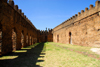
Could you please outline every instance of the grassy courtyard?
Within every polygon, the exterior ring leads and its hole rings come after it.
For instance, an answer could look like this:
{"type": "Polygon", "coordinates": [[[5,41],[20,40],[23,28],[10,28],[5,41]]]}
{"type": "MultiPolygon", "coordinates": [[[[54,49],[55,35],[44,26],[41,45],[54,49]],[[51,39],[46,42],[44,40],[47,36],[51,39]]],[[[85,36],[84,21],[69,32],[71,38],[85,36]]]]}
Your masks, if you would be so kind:
{"type": "Polygon", "coordinates": [[[20,50],[18,50],[12,53],[5,56],[0,57],[0,67],[100,67],[100,55],[96,55],[98,54],[92,52],[91,50],[90,52],[91,47],[87,47],[72,45],[68,44],[64,44],[49,42],[45,42],[47,43],[38,43],[31,46],[25,47],[27,48],[23,48],[20,50]]]}

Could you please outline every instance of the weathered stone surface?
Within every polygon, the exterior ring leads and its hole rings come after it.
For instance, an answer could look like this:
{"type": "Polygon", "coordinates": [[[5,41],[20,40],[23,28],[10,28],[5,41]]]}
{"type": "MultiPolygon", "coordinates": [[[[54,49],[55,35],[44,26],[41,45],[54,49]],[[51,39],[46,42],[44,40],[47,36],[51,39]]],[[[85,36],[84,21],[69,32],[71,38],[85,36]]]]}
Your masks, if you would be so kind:
{"type": "Polygon", "coordinates": [[[12,50],[21,49],[23,47],[27,47],[25,46],[31,45],[34,43],[32,42],[37,43],[37,30],[34,26],[29,20],[24,17],[24,13],[21,13],[21,10],[17,8],[19,7],[17,6],[14,7],[14,3],[13,1],[9,1],[9,3],[6,2],[2,0],[1,2],[0,0],[0,30],[1,28],[0,32],[2,32],[2,38],[0,35],[0,40],[2,40],[2,42],[0,42],[0,44],[2,44],[0,48],[1,48],[0,50],[0,54],[4,54],[10,52],[12,52],[12,50]],[[31,37],[31,39],[28,38],[28,42],[26,44],[26,36],[31,37]],[[23,36],[21,35],[23,32],[23,36]]]}
{"type": "Polygon", "coordinates": [[[88,11],[88,8],[85,8],[85,11],[82,10],[80,14],[80,12],[78,12],[78,17],[76,14],[75,17],[73,17],[64,22],[53,29],[53,40],[54,42],[58,42],[57,40],[57,38],[58,40],[57,35],[59,35],[59,43],[72,44],[76,45],[89,46],[99,46],[100,48],[100,1],[96,1],[95,7],[92,6],[94,5],[90,5],[90,9],[88,11]],[[71,35],[68,34],[71,33],[71,35]]]}
{"type": "Polygon", "coordinates": [[[38,41],[39,42],[53,42],[53,38],[52,29],[47,31],[42,31],[38,30],[37,36],[39,37],[37,37],[38,41]]]}
{"type": "Polygon", "coordinates": [[[41,31],[37,30],[30,20],[25,16],[21,9],[18,9],[18,5],[14,5],[14,1],[13,0],[9,0],[9,3],[7,3],[7,0],[0,0],[0,55],[8,53],[13,51],[14,49],[14,51],[18,49],[22,49],[20,48],[24,47],[34,44],[38,42],[47,42],[47,41],[51,42],[53,41],[53,37],[52,30],[46,31],[41,31]]]}

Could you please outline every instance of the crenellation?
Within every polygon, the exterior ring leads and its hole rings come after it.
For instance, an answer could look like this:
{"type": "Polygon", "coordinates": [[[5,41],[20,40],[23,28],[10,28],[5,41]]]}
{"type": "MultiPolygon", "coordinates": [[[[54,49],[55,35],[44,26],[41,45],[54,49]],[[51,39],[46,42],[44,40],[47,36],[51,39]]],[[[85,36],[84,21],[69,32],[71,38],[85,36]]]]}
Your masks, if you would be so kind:
{"type": "Polygon", "coordinates": [[[99,40],[100,36],[100,35],[98,35],[100,32],[97,32],[93,30],[97,28],[98,30],[100,27],[100,22],[99,24],[100,18],[99,20],[100,16],[100,12],[99,14],[100,10],[100,1],[96,1],[95,6],[95,7],[92,5],[90,5],[90,9],[86,8],[85,7],[85,11],[83,10],[81,10],[81,14],[79,11],[78,13],[78,17],[76,13],[75,18],[71,17],[73,18],[68,19],[68,21],[64,23],[59,25],[53,29],[53,34],[59,34],[59,36],[66,35],[66,37],[60,37],[60,38],[59,42],[57,40],[57,38],[58,40],[57,35],[53,35],[53,40],[54,38],[53,42],[69,44],[83,45],[86,46],[94,46],[98,45],[100,48],[100,43],[99,45],[100,41],[100,38],[99,40]],[[73,35],[69,37],[69,32],[73,33],[71,34],[73,35]],[[98,41],[98,44],[94,42],[98,39],[99,43],[98,41]],[[77,34],[77,35],[75,34],[76,32],[77,34]]]}
{"type": "Polygon", "coordinates": [[[13,0],[9,0],[9,6],[10,4],[13,8],[14,6],[14,1],[13,0]]]}
{"type": "Polygon", "coordinates": [[[19,8],[18,11],[21,15],[22,11],[21,8],[20,10],[19,8]]]}
{"type": "Polygon", "coordinates": [[[96,1],[95,6],[97,9],[100,5],[100,1],[96,1]]]}
{"type": "Polygon", "coordinates": [[[67,22],[69,20],[64,21],[67,22]]]}
{"type": "Polygon", "coordinates": [[[33,41],[34,39],[34,44],[37,43],[37,30],[33,24],[32,25],[31,21],[28,20],[27,22],[26,17],[24,14],[21,9],[18,9],[18,5],[14,5],[14,1],[12,0],[7,1],[9,0],[0,0],[1,4],[2,4],[1,9],[2,7],[2,12],[1,10],[2,16],[0,18],[7,19],[2,21],[1,20],[2,26],[2,28],[4,28],[2,31],[4,32],[2,33],[7,35],[4,35],[3,36],[2,42],[3,44],[2,50],[4,51],[0,52],[0,55],[8,53],[13,51],[14,49],[14,51],[18,49],[22,49],[20,48],[28,46],[31,45],[33,45],[33,41]],[[30,34],[32,38],[35,38],[33,39],[26,39],[23,37],[27,37],[28,36],[29,38],[30,34]],[[12,37],[15,37],[16,35],[16,40],[17,40],[15,43],[12,37]],[[26,40],[30,41],[26,43],[26,40]],[[11,34],[14,33],[15,33],[15,35],[11,34]],[[23,39],[23,43],[21,42],[23,39]],[[7,11],[4,10],[8,9],[7,10],[7,11]],[[8,34],[5,33],[9,32],[8,33],[8,34]],[[6,26],[5,24],[6,21],[6,26]],[[25,33],[22,33],[23,32],[25,33]],[[26,35],[27,33],[27,36],[26,35]],[[17,46],[14,46],[15,45],[17,46]]]}
{"type": "Polygon", "coordinates": [[[18,10],[18,5],[14,5],[14,8],[17,12],[18,10]]]}
{"type": "Polygon", "coordinates": [[[26,19],[26,15],[24,15],[25,21],[26,19]]]}
{"type": "Polygon", "coordinates": [[[85,11],[85,12],[89,10],[88,9],[86,6],[85,11]]]}
{"type": "Polygon", "coordinates": [[[22,13],[23,18],[24,17],[24,13],[22,13]]]}
{"type": "Polygon", "coordinates": [[[26,16],[26,22],[28,18],[26,16]]]}
{"type": "Polygon", "coordinates": [[[72,18],[75,18],[75,16],[72,16],[72,18]]]}
{"type": "Polygon", "coordinates": [[[81,10],[82,15],[84,12],[84,10],[81,10]]]}
{"type": "Polygon", "coordinates": [[[92,3],[90,6],[90,9],[94,8],[93,7],[92,3]]]}
{"type": "Polygon", "coordinates": [[[70,20],[74,19],[72,18],[71,16],[70,20]]]}
{"type": "Polygon", "coordinates": [[[14,0],[10,0],[8,1],[12,1],[14,0]]]}
{"type": "Polygon", "coordinates": [[[75,14],[75,18],[76,17],[79,15],[75,14]]]}
{"type": "Polygon", "coordinates": [[[2,31],[4,35],[3,36],[2,42],[0,42],[0,44],[3,43],[2,52],[0,52],[0,56],[1,55],[14,51],[21,49],[22,47],[26,47],[27,46],[32,45],[38,42],[48,42],[46,41],[50,42],[48,41],[52,42],[53,37],[51,32],[47,33],[49,32],[45,30],[46,31],[43,31],[39,32],[41,31],[38,32],[37,28],[33,25],[31,21],[26,17],[26,14],[25,16],[21,9],[18,8],[18,5],[14,5],[14,1],[12,0],[7,1],[9,0],[0,0],[0,2],[2,5],[0,7],[2,8],[1,13],[2,17],[1,15],[0,18],[4,19],[2,22],[1,20],[2,26],[1,28],[3,28],[1,32],[0,30],[1,33],[2,31]],[[4,10],[8,9],[7,10],[7,11],[4,10]],[[8,31],[8,35],[7,33],[8,31]],[[42,32],[42,34],[40,33],[42,32]],[[13,33],[15,34],[12,34],[13,33]],[[14,37],[16,38],[13,38],[14,37]]]}
{"type": "Polygon", "coordinates": [[[80,14],[82,13],[78,12],[78,16],[82,15],[80,14]]]}

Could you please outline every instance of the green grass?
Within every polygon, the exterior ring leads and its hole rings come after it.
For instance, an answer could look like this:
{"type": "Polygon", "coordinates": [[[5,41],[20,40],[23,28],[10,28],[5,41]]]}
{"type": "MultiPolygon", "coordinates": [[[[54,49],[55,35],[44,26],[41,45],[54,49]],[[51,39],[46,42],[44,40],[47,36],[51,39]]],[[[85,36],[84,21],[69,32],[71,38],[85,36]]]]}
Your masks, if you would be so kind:
{"type": "Polygon", "coordinates": [[[77,51],[84,52],[90,54],[96,55],[96,56],[100,57],[100,55],[98,55],[90,51],[91,47],[86,47],[74,45],[64,44],[49,42],[45,42],[47,43],[39,43],[23,48],[21,49],[23,50],[18,50],[14,52],[14,53],[7,56],[0,57],[0,66],[3,67],[42,67],[40,66],[45,67],[100,67],[100,60],[96,59],[92,57],[90,57],[87,55],[82,54],[77,52],[77,51]],[[71,51],[72,50],[74,51],[71,51]]]}
{"type": "Polygon", "coordinates": [[[77,51],[80,52],[85,53],[83,54],[89,55],[89,54],[98,58],[100,57],[100,55],[97,54],[91,51],[90,49],[94,47],[88,47],[76,45],[66,44],[57,43],[49,42],[49,44],[56,45],[67,48],[69,49],[77,52],[77,51]]]}
{"type": "Polygon", "coordinates": [[[49,43],[45,43],[46,47],[46,55],[44,59],[45,60],[44,63],[38,63],[38,65],[42,65],[44,67],[100,67],[100,60],[96,59],[93,58],[86,55],[80,54],[76,52],[75,51],[78,50],[79,50],[92,53],[93,54],[90,50],[89,52],[90,47],[85,47],[73,45],[67,45],[67,47],[64,43],[63,45],[61,44],[53,43],[47,42],[49,43]],[[54,44],[62,46],[64,46],[64,45],[68,48],[70,48],[76,50],[74,51],[69,51],[71,50],[64,49],[60,47],[55,46],[54,44]]]}

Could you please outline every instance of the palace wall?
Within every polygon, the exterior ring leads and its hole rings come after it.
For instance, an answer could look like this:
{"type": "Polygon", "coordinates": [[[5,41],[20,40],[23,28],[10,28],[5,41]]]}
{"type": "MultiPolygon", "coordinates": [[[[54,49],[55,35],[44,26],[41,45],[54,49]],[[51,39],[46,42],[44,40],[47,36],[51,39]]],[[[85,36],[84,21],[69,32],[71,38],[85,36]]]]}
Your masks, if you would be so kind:
{"type": "Polygon", "coordinates": [[[42,31],[38,30],[37,37],[38,42],[53,42],[53,38],[52,29],[48,30],[49,31],[45,30],[47,31],[42,31]]]}
{"type": "Polygon", "coordinates": [[[32,43],[37,43],[37,30],[30,20],[25,16],[21,9],[18,8],[18,5],[14,5],[14,1],[10,0],[9,1],[7,0],[0,0],[0,54],[4,54],[14,51],[12,50],[22,49],[20,48],[24,47],[34,44],[32,43]]]}
{"type": "Polygon", "coordinates": [[[53,29],[53,42],[68,44],[79,45],[85,46],[89,46],[100,47],[100,1],[96,1],[95,6],[91,5],[90,4],[90,8],[91,9],[85,8],[85,12],[84,10],[80,10],[82,11],[77,13],[79,14],[74,14],[76,15],[72,17],[59,25],[53,29]]]}

